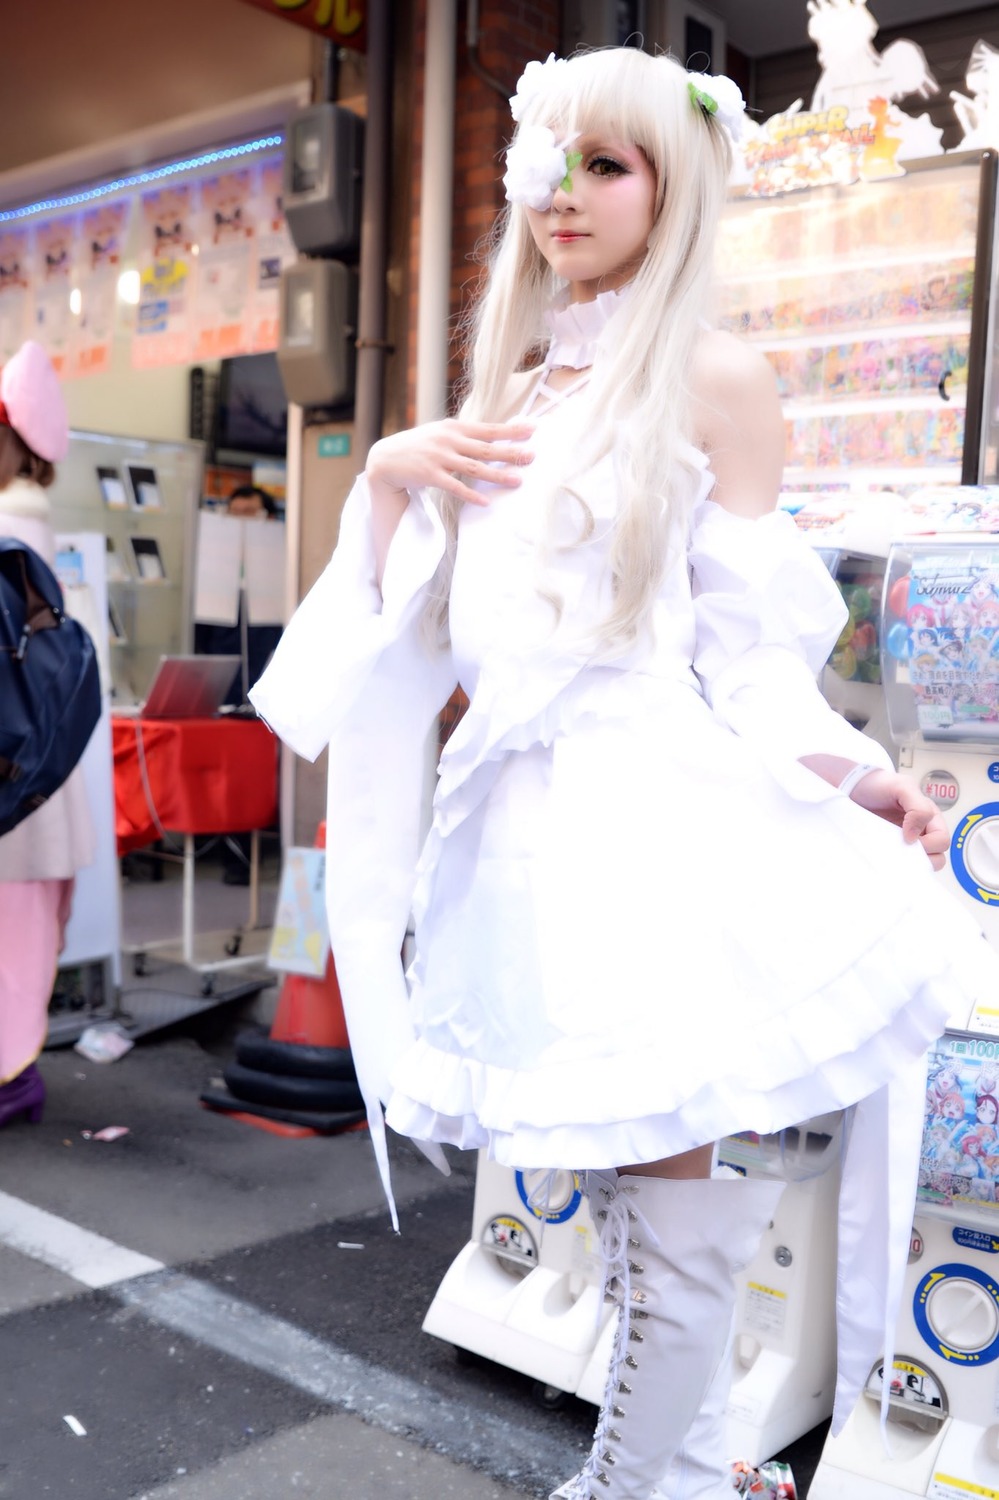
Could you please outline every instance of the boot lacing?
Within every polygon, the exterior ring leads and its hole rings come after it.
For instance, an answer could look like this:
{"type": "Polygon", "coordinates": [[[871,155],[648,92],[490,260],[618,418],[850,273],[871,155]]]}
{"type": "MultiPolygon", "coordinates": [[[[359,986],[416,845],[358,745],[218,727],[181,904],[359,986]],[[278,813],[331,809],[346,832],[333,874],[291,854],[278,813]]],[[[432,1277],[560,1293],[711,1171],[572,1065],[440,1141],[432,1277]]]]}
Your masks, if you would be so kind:
{"type": "Polygon", "coordinates": [[[597,1228],[603,1263],[602,1295],[618,1304],[619,1312],[602,1406],[589,1457],[576,1478],[576,1489],[568,1492],[579,1500],[601,1500],[590,1485],[597,1484],[606,1491],[613,1483],[608,1471],[616,1462],[613,1446],[623,1438],[615,1424],[627,1415],[619,1399],[632,1394],[627,1375],[638,1367],[638,1359],[628,1346],[644,1342],[640,1329],[632,1326],[648,1317],[643,1307],[648,1295],[640,1288],[632,1290],[632,1278],[644,1275],[644,1266],[632,1256],[646,1244],[659,1247],[659,1240],[643,1215],[626,1200],[639,1191],[633,1184],[613,1187],[598,1179],[598,1185],[590,1194],[591,1215],[597,1228]]]}
{"type": "MultiPolygon", "coordinates": [[[[632,1260],[631,1252],[641,1248],[642,1243],[659,1248],[659,1239],[644,1216],[626,1201],[626,1196],[635,1196],[640,1190],[631,1183],[610,1187],[603,1185],[598,1186],[595,1199],[591,1193],[591,1215],[596,1222],[603,1264],[602,1295],[606,1298],[609,1293],[615,1301],[628,1305],[631,1300],[631,1276],[644,1274],[644,1267],[632,1260]]],[[[640,1293],[641,1301],[645,1300],[644,1293],[640,1293]]]]}

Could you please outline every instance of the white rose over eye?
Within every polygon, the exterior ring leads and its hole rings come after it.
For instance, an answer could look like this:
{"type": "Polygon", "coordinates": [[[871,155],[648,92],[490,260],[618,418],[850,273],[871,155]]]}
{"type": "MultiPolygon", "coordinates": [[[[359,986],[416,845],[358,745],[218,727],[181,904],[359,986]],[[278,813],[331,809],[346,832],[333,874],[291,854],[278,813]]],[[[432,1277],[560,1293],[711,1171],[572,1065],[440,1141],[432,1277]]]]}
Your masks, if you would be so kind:
{"type": "Polygon", "coordinates": [[[522,126],[506,154],[507,169],[503,179],[507,201],[523,204],[541,213],[551,208],[555,190],[567,174],[566,144],[557,142],[554,133],[545,126],[522,126]]]}

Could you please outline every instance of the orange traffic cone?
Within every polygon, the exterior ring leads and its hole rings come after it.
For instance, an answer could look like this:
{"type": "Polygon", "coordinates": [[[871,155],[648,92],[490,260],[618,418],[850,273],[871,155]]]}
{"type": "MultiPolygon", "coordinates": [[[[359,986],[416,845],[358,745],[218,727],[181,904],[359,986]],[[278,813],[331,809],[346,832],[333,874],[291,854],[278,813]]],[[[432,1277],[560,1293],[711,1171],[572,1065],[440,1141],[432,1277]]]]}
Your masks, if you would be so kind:
{"type": "MultiPolygon", "coordinates": [[[[269,1034],[269,1041],[306,1047],[349,1050],[349,1041],[334,959],[331,951],[322,979],[288,973],[282,984],[274,1019],[269,1034]]],[[[301,1117],[296,1121],[274,1118],[275,1111],[268,1111],[269,1118],[242,1102],[241,1107],[213,1091],[202,1095],[202,1102],[212,1108],[223,1109],[235,1119],[273,1133],[291,1137],[329,1133],[330,1126],[320,1130],[306,1123],[301,1117]]],[[[337,1131],[364,1128],[364,1109],[345,1110],[342,1121],[331,1127],[337,1131]]],[[[317,828],[315,847],[324,848],[326,829],[323,821],[317,828]]]]}

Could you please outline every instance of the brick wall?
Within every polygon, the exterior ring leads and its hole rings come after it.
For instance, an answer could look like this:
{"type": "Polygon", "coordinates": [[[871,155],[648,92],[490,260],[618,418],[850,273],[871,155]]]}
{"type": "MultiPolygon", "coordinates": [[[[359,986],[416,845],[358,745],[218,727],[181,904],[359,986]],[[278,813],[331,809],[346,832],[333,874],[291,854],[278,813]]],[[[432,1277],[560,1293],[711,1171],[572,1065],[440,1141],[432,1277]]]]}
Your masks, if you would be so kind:
{"type": "MultiPolygon", "coordinates": [[[[544,58],[559,47],[559,0],[484,0],[480,3],[478,65],[504,87],[502,94],[477,73],[465,40],[465,7],[460,5],[456,57],[456,83],[453,222],[450,314],[451,356],[449,374],[452,384],[459,378],[462,360],[459,326],[473,299],[481,270],[482,249],[502,202],[503,152],[514,128],[507,101],[527,61],[544,58]]],[[[412,137],[411,224],[408,309],[410,330],[415,332],[417,317],[421,150],[422,146],[422,84],[425,56],[426,0],[415,0],[412,52],[416,84],[412,137]]],[[[415,420],[416,338],[410,338],[407,387],[407,421],[415,420]]]]}

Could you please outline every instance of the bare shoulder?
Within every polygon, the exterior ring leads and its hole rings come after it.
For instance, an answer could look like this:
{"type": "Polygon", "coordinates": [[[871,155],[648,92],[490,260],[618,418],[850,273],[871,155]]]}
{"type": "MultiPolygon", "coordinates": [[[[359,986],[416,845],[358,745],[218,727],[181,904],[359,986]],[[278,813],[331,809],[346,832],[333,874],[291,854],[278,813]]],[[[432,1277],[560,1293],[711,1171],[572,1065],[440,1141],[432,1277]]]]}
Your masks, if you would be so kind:
{"type": "Polygon", "coordinates": [[[761,386],[776,390],[772,368],[765,356],[747,340],[722,330],[711,329],[703,331],[694,353],[693,370],[695,393],[703,398],[745,396],[761,386]]]}
{"type": "Polygon", "coordinates": [[[740,515],[755,516],[774,509],[779,491],[784,457],[784,426],[773,369],[764,355],[744,340],[722,331],[705,331],[695,352],[692,370],[693,419],[695,440],[708,457],[717,482],[711,499],[740,515]]]}

